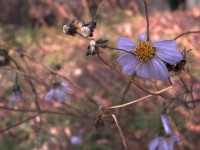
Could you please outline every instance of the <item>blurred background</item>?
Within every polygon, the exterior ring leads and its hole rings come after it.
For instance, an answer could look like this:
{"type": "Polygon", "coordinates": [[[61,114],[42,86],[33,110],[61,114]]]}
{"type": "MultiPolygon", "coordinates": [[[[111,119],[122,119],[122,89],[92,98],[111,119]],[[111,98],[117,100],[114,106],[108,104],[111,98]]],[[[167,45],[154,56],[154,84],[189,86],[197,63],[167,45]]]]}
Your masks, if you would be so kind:
{"type": "MultiPolygon", "coordinates": [[[[20,125],[4,131],[0,134],[0,149],[5,150],[62,150],[66,149],[73,150],[112,150],[110,149],[122,150],[123,146],[116,127],[112,118],[105,118],[105,127],[96,131],[94,124],[96,118],[100,112],[98,107],[91,102],[88,97],[100,105],[106,107],[123,103],[139,98],[146,95],[143,91],[132,85],[124,101],[121,100],[122,94],[128,83],[128,82],[102,63],[96,56],[85,56],[89,42],[81,37],[66,36],[62,31],[62,26],[72,19],[88,22],[95,14],[101,1],[99,0],[0,0],[0,45],[8,47],[10,56],[15,59],[20,66],[23,67],[29,76],[33,77],[33,83],[36,89],[40,105],[42,109],[63,112],[59,115],[51,114],[47,112],[35,118],[20,125]],[[44,95],[51,88],[55,80],[69,83],[74,90],[65,104],[61,104],[55,101],[48,103],[44,101],[44,95]],[[43,66],[55,69],[63,77],[56,75],[43,66]],[[21,52],[26,54],[32,58],[21,57],[21,52]]],[[[133,39],[137,39],[138,35],[146,32],[146,23],[144,14],[144,6],[142,0],[106,0],[102,6],[96,18],[97,23],[97,27],[94,33],[94,39],[108,39],[111,46],[116,47],[117,40],[121,35],[133,39]]],[[[147,0],[149,9],[150,29],[151,40],[166,39],[171,39],[184,32],[189,31],[196,31],[200,30],[200,0],[147,0]]],[[[196,105],[196,109],[189,109],[181,105],[174,110],[173,115],[175,133],[181,137],[181,141],[179,145],[179,149],[184,150],[195,150],[200,149],[200,111],[199,106],[200,74],[199,70],[200,48],[200,34],[190,34],[177,40],[181,50],[185,47],[193,50],[187,56],[187,63],[191,71],[193,78],[194,85],[193,90],[194,97],[197,101],[196,105]]],[[[112,112],[116,114],[128,145],[129,149],[142,150],[147,149],[150,141],[156,134],[161,125],[160,116],[163,110],[163,102],[168,102],[168,100],[158,97],[154,97],[135,104],[112,112]]],[[[4,129],[26,119],[36,112],[16,111],[20,109],[35,109],[34,94],[30,86],[27,82],[22,73],[19,76],[18,82],[23,93],[24,100],[17,102],[13,102],[9,100],[14,83],[16,70],[12,63],[10,66],[0,67],[0,129],[4,129]]],[[[106,48],[102,54],[105,60],[120,70],[120,66],[117,64],[116,60],[119,55],[118,51],[112,51],[106,48]]],[[[176,84],[173,89],[165,93],[169,97],[175,97],[179,94],[184,91],[180,85],[176,84]]],[[[155,82],[137,78],[137,84],[141,85],[150,90],[155,82]]],[[[185,70],[182,74],[187,84],[191,84],[191,79],[185,70]]],[[[161,89],[167,87],[167,84],[159,81],[157,83],[161,89]]]]}

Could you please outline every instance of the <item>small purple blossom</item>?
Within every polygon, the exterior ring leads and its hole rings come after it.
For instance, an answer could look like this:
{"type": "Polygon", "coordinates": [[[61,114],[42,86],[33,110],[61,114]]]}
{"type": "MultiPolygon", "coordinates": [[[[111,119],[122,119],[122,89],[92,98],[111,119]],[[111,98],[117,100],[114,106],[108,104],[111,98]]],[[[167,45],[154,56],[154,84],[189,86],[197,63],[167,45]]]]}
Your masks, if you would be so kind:
{"type": "Polygon", "coordinates": [[[156,137],[150,142],[149,146],[149,150],[157,150],[155,149],[160,150],[168,150],[168,147],[166,142],[164,138],[162,137],[156,137]]]}
{"type": "Polygon", "coordinates": [[[129,39],[124,37],[120,37],[117,43],[119,49],[127,51],[129,53],[125,53],[117,59],[120,64],[122,67],[122,72],[125,74],[130,75],[134,72],[136,72],[137,76],[145,78],[153,78],[162,80],[166,80],[168,77],[168,71],[166,67],[165,63],[171,64],[175,64],[179,62],[183,59],[183,56],[181,52],[177,49],[177,45],[175,40],[160,40],[153,42],[151,42],[147,41],[147,37],[144,34],[139,36],[139,42],[137,43],[129,39]]]}
{"type": "Polygon", "coordinates": [[[79,145],[82,144],[82,140],[81,137],[77,136],[72,136],[70,139],[71,144],[75,145],[79,145]]]}
{"type": "Polygon", "coordinates": [[[162,124],[164,128],[166,135],[168,135],[172,134],[172,130],[170,124],[168,116],[166,114],[162,114],[161,117],[162,124]]]}
{"type": "Polygon", "coordinates": [[[66,93],[69,93],[73,91],[69,86],[67,83],[63,82],[61,82],[61,83],[57,85],[52,89],[48,92],[47,93],[45,96],[45,101],[51,101],[53,99],[57,100],[59,102],[64,102],[68,97],[66,93]]]}
{"type": "Polygon", "coordinates": [[[19,102],[23,100],[24,100],[23,93],[19,90],[14,90],[11,95],[10,100],[14,102],[19,102]]]}
{"type": "Polygon", "coordinates": [[[14,85],[12,89],[12,93],[10,97],[10,100],[13,102],[19,102],[25,100],[25,97],[24,99],[23,94],[19,85],[14,85]]]}
{"type": "Polygon", "coordinates": [[[178,136],[174,135],[172,135],[169,140],[165,140],[164,138],[159,136],[160,137],[155,137],[150,143],[148,147],[149,147],[149,150],[174,150],[174,143],[176,142],[180,142],[180,140],[178,136]]]}
{"type": "Polygon", "coordinates": [[[167,141],[168,149],[169,150],[174,150],[174,143],[180,142],[180,138],[178,136],[174,135],[173,135],[169,138],[171,139],[167,141]]]}

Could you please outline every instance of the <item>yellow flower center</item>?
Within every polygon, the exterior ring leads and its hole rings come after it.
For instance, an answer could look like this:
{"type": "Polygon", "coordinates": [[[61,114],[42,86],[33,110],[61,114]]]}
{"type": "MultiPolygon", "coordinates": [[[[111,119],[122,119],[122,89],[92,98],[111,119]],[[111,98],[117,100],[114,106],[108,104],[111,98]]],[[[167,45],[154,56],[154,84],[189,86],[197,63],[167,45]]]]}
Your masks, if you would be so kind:
{"type": "Polygon", "coordinates": [[[151,43],[146,41],[144,42],[139,42],[137,46],[136,45],[135,53],[134,53],[137,58],[143,61],[147,61],[151,59],[154,55],[154,49],[151,44],[151,43]]]}

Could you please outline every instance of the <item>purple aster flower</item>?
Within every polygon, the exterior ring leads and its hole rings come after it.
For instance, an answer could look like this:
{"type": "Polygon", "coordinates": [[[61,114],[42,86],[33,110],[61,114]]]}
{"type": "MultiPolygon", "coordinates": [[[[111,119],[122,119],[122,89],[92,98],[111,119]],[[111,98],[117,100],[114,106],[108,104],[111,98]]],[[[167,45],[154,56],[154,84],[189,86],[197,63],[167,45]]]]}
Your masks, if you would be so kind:
{"type": "Polygon", "coordinates": [[[169,150],[174,150],[174,143],[180,142],[180,138],[178,136],[174,135],[173,135],[169,138],[171,139],[167,141],[168,149],[169,150]]]}
{"type": "Polygon", "coordinates": [[[147,37],[144,34],[139,36],[139,39],[138,43],[135,42],[129,39],[124,37],[120,37],[117,44],[119,49],[122,49],[128,52],[124,54],[117,59],[120,64],[122,67],[122,72],[125,74],[130,75],[134,72],[136,72],[137,76],[139,76],[145,78],[153,78],[162,80],[166,80],[168,77],[168,71],[166,67],[165,63],[171,64],[175,64],[179,62],[183,59],[183,56],[181,52],[177,49],[177,45],[175,40],[160,40],[153,42],[147,41],[147,37]]]}
{"type": "Polygon", "coordinates": [[[76,145],[82,144],[82,140],[81,137],[77,136],[72,136],[70,139],[71,144],[76,145]]]}
{"type": "Polygon", "coordinates": [[[168,147],[167,143],[163,137],[155,137],[150,143],[148,147],[149,147],[149,150],[168,150],[168,147]]]}
{"type": "Polygon", "coordinates": [[[172,130],[170,124],[168,116],[166,114],[162,114],[161,117],[162,124],[164,128],[166,134],[168,135],[172,134],[172,130]]]}
{"type": "Polygon", "coordinates": [[[50,90],[45,96],[45,101],[51,101],[53,99],[57,100],[59,102],[64,102],[68,97],[66,93],[72,92],[73,91],[69,86],[67,83],[63,82],[59,83],[57,83],[55,84],[53,89],[50,90]]]}
{"type": "Polygon", "coordinates": [[[14,85],[12,90],[12,94],[11,95],[10,100],[14,102],[19,102],[23,100],[25,100],[25,97],[24,99],[23,94],[19,85],[14,85]]]}
{"type": "Polygon", "coordinates": [[[22,92],[20,91],[16,91],[18,90],[14,91],[13,91],[11,96],[10,99],[11,101],[16,102],[22,101],[24,99],[23,96],[22,92]]]}
{"type": "Polygon", "coordinates": [[[150,143],[148,147],[149,147],[149,150],[174,150],[174,144],[175,142],[179,142],[180,140],[180,138],[178,136],[174,135],[173,134],[167,142],[163,137],[155,137],[150,143]]]}

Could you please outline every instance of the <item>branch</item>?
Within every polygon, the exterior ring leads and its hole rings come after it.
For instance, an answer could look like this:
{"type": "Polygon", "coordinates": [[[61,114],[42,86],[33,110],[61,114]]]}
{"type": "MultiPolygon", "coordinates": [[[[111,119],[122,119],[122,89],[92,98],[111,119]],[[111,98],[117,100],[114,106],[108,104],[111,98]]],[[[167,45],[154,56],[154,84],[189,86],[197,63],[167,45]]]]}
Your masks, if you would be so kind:
{"type": "Polygon", "coordinates": [[[189,32],[185,32],[175,37],[174,40],[176,40],[181,37],[186,35],[196,33],[200,33],[200,31],[187,31],[189,32]]]}

